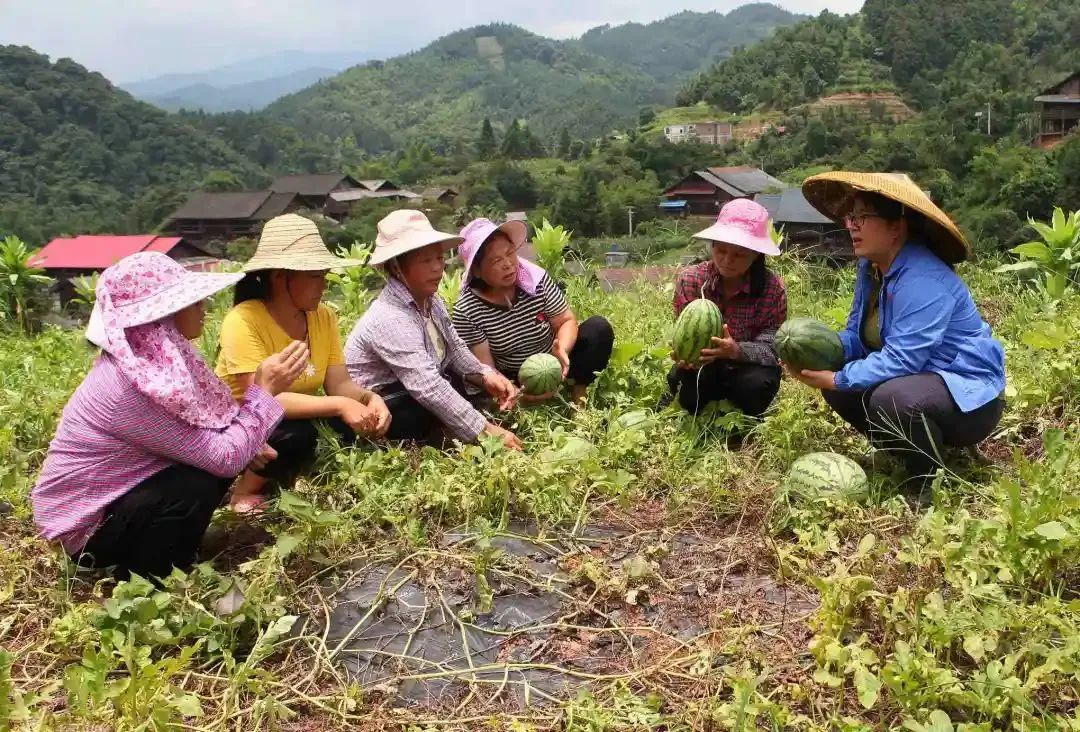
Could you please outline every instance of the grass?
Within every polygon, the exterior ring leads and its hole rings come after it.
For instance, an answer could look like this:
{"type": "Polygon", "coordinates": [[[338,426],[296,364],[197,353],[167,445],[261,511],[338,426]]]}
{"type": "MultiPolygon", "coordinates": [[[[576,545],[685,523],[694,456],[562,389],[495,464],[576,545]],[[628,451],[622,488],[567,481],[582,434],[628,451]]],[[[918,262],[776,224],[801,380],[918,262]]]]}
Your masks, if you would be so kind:
{"type": "MultiPolygon", "coordinates": [[[[1080,450],[1077,439],[1079,357],[1074,349],[1080,297],[1052,303],[985,264],[961,268],[1008,353],[1010,407],[997,434],[984,446],[990,466],[957,460],[942,474],[934,511],[914,515],[896,495],[897,479],[887,467],[875,475],[867,503],[788,504],[773,501],[788,465],[801,454],[827,449],[858,457],[869,447],[825,409],[818,395],[786,379],[773,409],[740,449],[728,448],[729,415],[694,420],[674,410],[650,411],[665,387],[671,286],[643,284],[607,295],[574,280],[569,293],[578,315],[606,314],[619,335],[615,357],[579,412],[562,403],[515,412],[507,419],[525,440],[526,452],[514,455],[489,442],[447,451],[322,447],[319,468],[255,526],[222,514],[213,528],[234,540],[222,556],[157,588],[75,575],[60,555],[34,535],[28,494],[63,405],[94,357],[77,335],[51,329],[32,337],[0,335],[0,500],[9,504],[0,553],[0,728],[261,730],[265,729],[872,730],[1080,730],[1080,571],[1080,450]],[[424,616],[438,615],[464,638],[483,621],[485,606],[514,594],[555,593],[559,612],[541,624],[503,632],[506,646],[492,661],[457,668],[422,660],[409,643],[389,655],[381,683],[361,683],[345,671],[349,645],[326,629],[350,580],[369,576],[374,567],[395,568],[350,624],[402,607],[395,594],[418,586],[424,616]],[[524,525],[530,527],[564,582],[555,583],[535,564],[497,548],[524,525]],[[449,681],[440,700],[401,707],[395,694],[410,684],[449,681]],[[572,686],[553,693],[522,679],[561,669],[572,686]],[[586,541],[586,528],[610,532],[586,541]]],[[[850,303],[853,274],[784,256],[778,265],[789,287],[792,312],[840,324],[850,303]]],[[[225,307],[221,301],[211,314],[211,330],[225,307]]]]}

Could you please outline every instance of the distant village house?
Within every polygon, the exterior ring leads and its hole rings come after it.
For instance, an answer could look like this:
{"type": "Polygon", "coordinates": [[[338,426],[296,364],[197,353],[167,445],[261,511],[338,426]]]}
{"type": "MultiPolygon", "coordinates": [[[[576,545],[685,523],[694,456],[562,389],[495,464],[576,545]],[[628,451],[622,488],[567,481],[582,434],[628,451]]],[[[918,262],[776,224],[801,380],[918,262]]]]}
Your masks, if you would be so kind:
{"type": "Polygon", "coordinates": [[[664,191],[661,209],[667,212],[715,216],[723,204],[736,198],[752,198],[760,193],[781,191],[787,187],[783,182],[759,169],[746,166],[716,167],[695,171],[664,191]],[[685,201],[685,206],[678,204],[685,201]]]}
{"type": "Polygon", "coordinates": [[[784,249],[795,249],[811,255],[825,256],[836,259],[850,259],[853,255],[851,239],[846,227],[830,220],[808,203],[799,188],[786,188],[782,192],[757,194],[754,199],[767,209],[775,227],[784,229],[784,249]]]}
{"type": "Polygon", "coordinates": [[[219,269],[221,260],[212,256],[205,250],[181,237],[144,234],[140,235],[82,235],[71,238],[58,238],[51,241],[31,257],[28,264],[42,269],[57,282],[54,288],[59,297],[60,305],[64,307],[74,299],[76,292],[73,280],[100,272],[127,256],[141,252],[160,252],[176,260],[189,269],[200,271],[219,269]]]}
{"type": "Polygon", "coordinates": [[[1062,143],[1071,134],[1075,133],[1080,125],[1080,71],[1051,87],[1035,98],[1039,123],[1039,128],[1035,140],[1036,148],[1049,149],[1062,143]]]}
{"type": "Polygon", "coordinates": [[[169,229],[194,245],[204,245],[212,241],[228,242],[241,237],[257,237],[263,224],[271,218],[305,207],[302,199],[294,192],[251,191],[247,192],[201,192],[193,194],[184,205],[171,214],[167,225],[169,229]]]}

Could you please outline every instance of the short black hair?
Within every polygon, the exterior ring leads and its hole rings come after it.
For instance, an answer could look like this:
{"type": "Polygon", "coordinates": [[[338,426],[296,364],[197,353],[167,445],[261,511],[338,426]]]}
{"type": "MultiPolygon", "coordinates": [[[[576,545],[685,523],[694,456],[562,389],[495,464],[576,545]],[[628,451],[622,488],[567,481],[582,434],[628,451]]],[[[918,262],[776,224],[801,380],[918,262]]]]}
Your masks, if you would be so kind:
{"type": "Polygon", "coordinates": [[[896,221],[906,218],[913,224],[913,219],[908,214],[906,207],[898,201],[874,192],[856,192],[851,196],[847,208],[847,212],[851,211],[857,201],[861,201],[873,209],[876,214],[887,221],[896,221]]]}

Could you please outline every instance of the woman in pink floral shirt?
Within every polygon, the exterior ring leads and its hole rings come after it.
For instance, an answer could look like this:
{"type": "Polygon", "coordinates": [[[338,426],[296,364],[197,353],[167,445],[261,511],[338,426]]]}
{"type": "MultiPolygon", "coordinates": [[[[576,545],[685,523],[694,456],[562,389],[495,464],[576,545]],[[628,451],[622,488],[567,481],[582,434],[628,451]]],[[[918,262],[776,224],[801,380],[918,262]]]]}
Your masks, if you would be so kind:
{"type": "Polygon", "coordinates": [[[265,441],[284,414],[275,397],[302,371],[307,361],[306,345],[298,342],[264,361],[240,404],[188,342],[202,334],[205,298],[235,283],[241,275],[192,273],[161,253],[139,253],[124,259],[101,274],[87,336],[103,352],[67,404],[32,496],[35,520],[44,538],[58,542],[70,555],[86,565],[117,568],[117,575],[167,576],[173,566],[190,566],[214,511],[221,502],[233,478],[248,466],[259,466],[275,457],[265,441]]]}

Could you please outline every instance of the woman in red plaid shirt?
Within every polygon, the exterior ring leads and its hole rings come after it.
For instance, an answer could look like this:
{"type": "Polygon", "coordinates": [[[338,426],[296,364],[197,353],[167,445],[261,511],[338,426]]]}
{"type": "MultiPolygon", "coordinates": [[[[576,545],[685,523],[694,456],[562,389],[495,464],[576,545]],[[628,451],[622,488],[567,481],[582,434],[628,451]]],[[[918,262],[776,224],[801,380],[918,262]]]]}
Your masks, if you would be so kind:
{"type": "Polygon", "coordinates": [[[769,235],[768,211],[749,199],[735,199],[723,207],[715,224],[693,236],[711,241],[711,260],[681,270],[675,285],[674,310],[676,318],[690,301],[704,297],[715,303],[721,310],[725,322],[723,337],[712,339],[712,348],[702,349],[700,369],[684,363],[677,363],[668,376],[671,395],[664,400],[665,406],[677,395],[682,407],[695,414],[709,402],[727,399],[749,416],[760,417],[772,402],[779,390],[781,371],[773,345],[775,333],[787,316],[787,297],[783,281],[766,267],[765,255],[778,255],[780,251],[769,235]]]}

